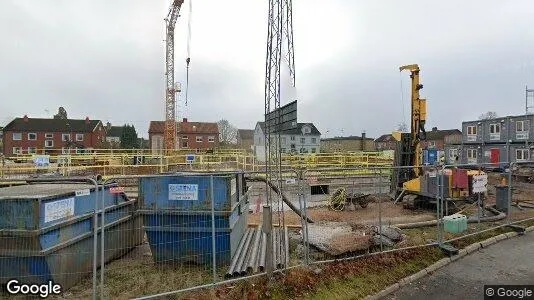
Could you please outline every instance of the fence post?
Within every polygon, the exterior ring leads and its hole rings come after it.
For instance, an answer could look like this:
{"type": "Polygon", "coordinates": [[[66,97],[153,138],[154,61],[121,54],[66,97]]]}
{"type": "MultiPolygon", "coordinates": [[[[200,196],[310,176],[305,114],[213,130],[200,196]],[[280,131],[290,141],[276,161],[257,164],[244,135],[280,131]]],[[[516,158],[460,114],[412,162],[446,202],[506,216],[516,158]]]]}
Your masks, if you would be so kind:
{"type": "Polygon", "coordinates": [[[509,224],[511,223],[511,212],[512,192],[512,172],[514,164],[515,163],[511,162],[509,167],[508,174],[508,191],[507,189],[508,197],[507,212],[506,223],[509,224]]]}
{"type": "MultiPolygon", "coordinates": [[[[308,232],[307,203],[306,198],[304,194],[302,184],[300,187],[303,200],[303,204],[304,212],[303,210],[305,228],[303,228],[303,234],[305,245],[305,257],[306,265],[310,265],[309,252],[309,245],[308,232]]],[[[303,179],[304,177],[304,171],[299,169],[299,173],[300,171],[299,177],[303,179]]]]}
{"type": "Polygon", "coordinates": [[[273,252],[272,229],[272,215],[271,206],[267,204],[263,206],[263,227],[262,225],[263,230],[266,235],[266,243],[265,268],[269,279],[273,278],[272,277],[273,271],[273,252]]]}
{"type": "Polygon", "coordinates": [[[436,209],[437,223],[436,221],[437,227],[437,239],[440,247],[442,246],[441,217],[441,209],[442,194],[443,178],[444,174],[443,169],[439,170],[440,169],[436,168],[437,174],[436,173],[437,186],[436,209]]]}
{"type": "Polygon", "coordinates": [[[382,253],[383,249],[382,228],[382,200],[381,202],[382,196],[381,198],[382,190],[382,169],[380,169],[379,176],[379,204],[379,224],[380,244],[380,250],[382,253]]]}
{"type": "Polygon", "coordinates": [[[216,262],[216,236],[215,215],[214,192],[213,175],[210,175],[210,194],[209,192],[211,203],[211,210],[212,232],[212,253],[213,275],[213,281],[214,285],[217,281],[216,262]]]}
{"type": "Polygon", "coordinates": [[[95,179],[94,184],[95,182],[95,201],[94,205],[93,226],[93,274],[92,278],[93,292],[93,300],[96,300],[97,276],[97,260],[98,256],[97,253],[97,249],[98,239],[97,241],[98,233],[98,194],[99,196],[98,188],[98,184],[95,179]]]}
{"type": "Polygon", "coordinates": [[[101,191],[102,189],[101,198],[101,206],[102,204],[101,211],[101,263],[101,267],[100,265],[101,270],[100,295],[101,293],[100,299],[103,300],[104,298],[104,283],[105,261],[105,253],[104,249],[105,245],[105,194],[105,187],[102,183],[101,191]]]}

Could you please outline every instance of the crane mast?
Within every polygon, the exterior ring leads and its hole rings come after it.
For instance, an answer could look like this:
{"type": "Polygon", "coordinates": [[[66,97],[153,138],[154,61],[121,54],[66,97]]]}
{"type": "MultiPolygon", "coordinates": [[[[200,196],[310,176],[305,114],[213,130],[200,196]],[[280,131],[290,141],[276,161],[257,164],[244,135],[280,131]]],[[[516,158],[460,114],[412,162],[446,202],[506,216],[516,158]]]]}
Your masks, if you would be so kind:
{"type": "Polygon", "coordinates": [[[178,18],[180,10],[184,0],[174,0],[170,7],[168,15],[165,19],[166,25],[166,88],[165,111],[166,120],[165,118],[164,140],[165,148],[167,151],[175,149],[177,145],[176,102],[176,93],[180,91],[180,86],[174,82],[174,35],[175,25],[178,18]]]}

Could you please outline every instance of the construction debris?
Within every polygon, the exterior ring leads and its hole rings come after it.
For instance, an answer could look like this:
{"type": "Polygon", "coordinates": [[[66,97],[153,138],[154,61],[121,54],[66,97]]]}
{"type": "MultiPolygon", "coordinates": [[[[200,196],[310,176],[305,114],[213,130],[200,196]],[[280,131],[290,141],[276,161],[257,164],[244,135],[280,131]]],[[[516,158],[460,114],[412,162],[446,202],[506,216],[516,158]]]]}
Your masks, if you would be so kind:
{"type": "Polygon", "coordinates": [[[364,250],[368,250],[371,245],[371,240],[372,236],[367,231],[353,231],[352,227],[347,223],[333,222],[327,222],[319,224],[308,224],[308,242],[315,247],[324,252],[333,256],[337,256],[346,253],[364,250]]]}

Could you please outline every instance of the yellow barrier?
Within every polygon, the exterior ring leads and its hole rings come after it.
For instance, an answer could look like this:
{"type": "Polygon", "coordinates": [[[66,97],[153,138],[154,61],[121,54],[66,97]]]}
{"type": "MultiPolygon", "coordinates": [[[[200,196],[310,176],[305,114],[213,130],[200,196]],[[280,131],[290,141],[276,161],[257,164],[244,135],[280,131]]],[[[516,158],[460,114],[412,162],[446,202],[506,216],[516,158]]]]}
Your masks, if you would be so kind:
{"type": "MultiPolygon", "coordinates": [[[[225,153],[203,154],[196,154],[192,157],[188,154],[172,155],[162,155],[127,153],[98,153],[71,155],[62,155],[50,156],[50,165],[45,168],[36,168],[33,164],[33,157],[29,155],[15,157],[21,163],[10,163],[0,167],[0,178],[7,178],[17,176],[56,172],[65,175],[90,175],[94,174],[109,175],[132,175],[137,174],[142,175],[176,171],[232,171],[236,170],[251,171],[261,171],[265,169],[265,164],[259,161],[252,155],[229,152],[225,153]],[[190,162],[189,158],[194,158],[190,162]]],[[[353,168],[357,167],[362,169],[355,171],[351,171],[350,175],[366,175],[373,174],[372,167],[386,167],[392,165],[392,159],[379,152],[360,152],[358,153],[327,153],[299,155],[283,155],[281,164],[283,169],[296,169],[303,168],[309,170],[317,168],[353,168]]]]}

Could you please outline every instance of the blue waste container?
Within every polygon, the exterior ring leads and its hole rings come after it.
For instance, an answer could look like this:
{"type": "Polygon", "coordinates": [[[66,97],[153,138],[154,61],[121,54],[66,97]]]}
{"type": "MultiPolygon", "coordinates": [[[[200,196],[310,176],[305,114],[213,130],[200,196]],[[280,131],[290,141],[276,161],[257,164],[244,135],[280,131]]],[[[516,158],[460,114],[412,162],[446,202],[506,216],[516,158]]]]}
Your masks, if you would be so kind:
{"type": "Polygon", "coordinates": [[[211,181],[213,178],[213,213],[215,221],[215,249],[217,265],[221,266],[229,263],[237,248],[239,243],[245,232],[248,221],[248,195],[246,191],[246,184],[242,173],[224,175],[194,174],[185,174],[158,176],[151,176],[140,178],[139,189],[140,212],[143,216],[144,228],[150,245],[153,258],[155,262],[191,262],[199,264],[211,264],[213,251],[212,242],[212,210],[210,190],[211,181]]]}
{"type": "MultiPolygon", "coordinates": [[[[39,183],[4,188],[0,189],[0,283],[4,284],[13,278],[25,283],[46,283],[50,280],[66,289],[70,288],[92,272],[94,231],[94,209],[96,200],[99,211],[101,207],[102,188],[106,208],[105,219],[105,261],[107,262],[123,255],[143,241],[141,217],[136,214],[137,200],[129,200],[125,194],[111,194],[109,189],[117,184],[99,186],[98,197],[94,185],[79,183],[39,183]]],[[[97,265],[100,265],[100,233],[98,235],[97,265]]],[[[97,213],[99,233],[101,232],[101,216],[97,213]]]]}

